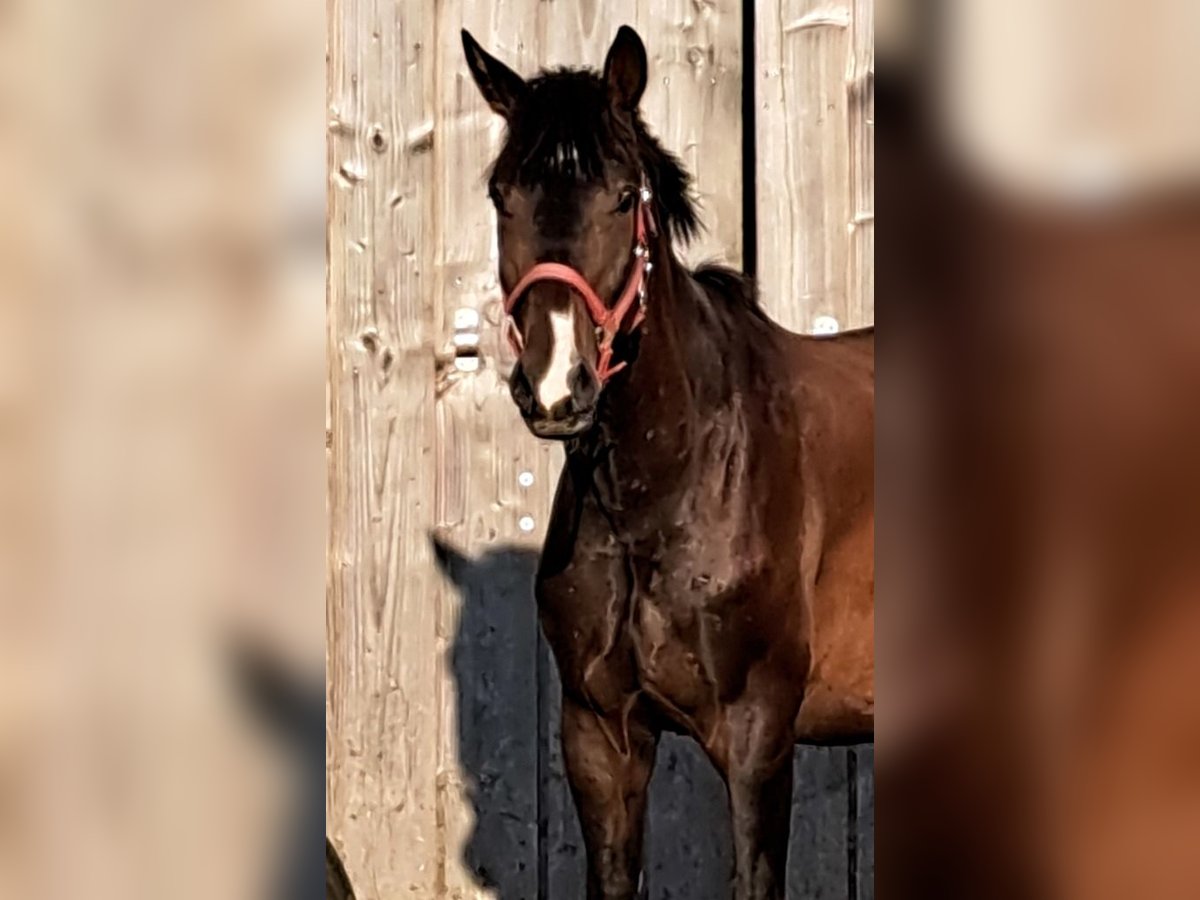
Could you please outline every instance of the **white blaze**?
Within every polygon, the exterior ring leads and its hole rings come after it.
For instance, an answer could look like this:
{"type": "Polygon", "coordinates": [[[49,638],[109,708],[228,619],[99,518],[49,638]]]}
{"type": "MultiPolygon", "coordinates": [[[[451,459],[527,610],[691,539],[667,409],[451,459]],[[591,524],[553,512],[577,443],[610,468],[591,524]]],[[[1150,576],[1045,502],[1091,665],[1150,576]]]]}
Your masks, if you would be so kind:
{"type": "Polygon", "coordinates": [[[570,395],[568,376],[578,359],[575,344],[574,309],[573,304],[564,312],[550,312],[549,319],[551,334],[551,342],[549,363],[536,387],[537,397],[542,407],[548,411],[557,403],[570,395]]]}

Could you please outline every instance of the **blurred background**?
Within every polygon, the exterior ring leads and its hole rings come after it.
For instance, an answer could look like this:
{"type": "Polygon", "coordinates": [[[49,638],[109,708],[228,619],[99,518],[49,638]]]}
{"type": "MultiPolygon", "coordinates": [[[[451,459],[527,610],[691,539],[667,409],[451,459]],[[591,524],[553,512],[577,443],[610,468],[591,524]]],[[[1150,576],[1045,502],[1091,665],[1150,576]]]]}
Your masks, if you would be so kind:
{"type": "Polygon", "coordinates": [[[963,1],[902,4],[879,1],[877,40],[882,127],[877,148],[878,192],[884,226],[878,252],[878,356],[877,883],[882,896],[1004,898],[1200,897],[1200,558],[1200,358],[1200,7],[1190,2],[963,1]]]}
{"type": "Polygon", "coordinates": [[[323,824],[324,446],[324,9],[322,3],[11,0],[0,11],[0,896],[49,898],[318,897],[323,824]],[[297,866],[307,867],[307,893],[283,886],[297,866]],[[302,862],[294,858],[302,836],[311,849],[302,862]]]}

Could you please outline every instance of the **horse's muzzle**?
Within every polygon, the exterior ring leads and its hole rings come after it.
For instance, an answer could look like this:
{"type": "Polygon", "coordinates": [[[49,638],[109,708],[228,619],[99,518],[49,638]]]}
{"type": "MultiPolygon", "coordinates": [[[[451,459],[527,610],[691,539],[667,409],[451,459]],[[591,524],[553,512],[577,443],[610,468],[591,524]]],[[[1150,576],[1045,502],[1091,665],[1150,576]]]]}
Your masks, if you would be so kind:
{"type": "Polygon", "coordinates": [[[570,394],[547,409],[540,403],[522,365],[518,363],[514,369],[510,381],[510,392],[527,426],[536,437],[555,440],[564,440],[581,435],[593,426],[600,392],[600,384],[591,367],[578,363],[569,375],[570,394]]]}
{"type": "Polygon", "coordinates": [[[525,418],[526,425],[534,436],[542,439],[553,440],[567,440],[582,435],[591,429],[594,423],[594,413],[588,413],[572,415],[566,418],[525,418]]]}

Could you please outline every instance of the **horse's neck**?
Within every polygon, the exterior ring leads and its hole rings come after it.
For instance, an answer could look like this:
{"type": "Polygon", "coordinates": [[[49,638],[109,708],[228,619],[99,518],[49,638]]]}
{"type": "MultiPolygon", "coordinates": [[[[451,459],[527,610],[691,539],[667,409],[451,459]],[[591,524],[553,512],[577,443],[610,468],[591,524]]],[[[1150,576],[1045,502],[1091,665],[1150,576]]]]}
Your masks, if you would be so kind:
{"type": "MultiPolygon", "coordinates": [[[[697,435],[705,426],[704,417],[713,415],[695,387],[703,373],[689,371],[698,364],[695,354],[699,321],[696,311],[700,289],[680,262],[667,258],[661,263],[655,260],[655,277],[648,290],[647,313],[636,361],[631,365],[629,375],[610,387],[600,427],[602,442],[597,481],[615,505],[629,508],[667,498],[675,486],[694,476],[693,465],[697,435]]],[[[707,378],[718,378],[720,373],[709,372],[707,378]]]]}
{"type": "Polygon", "coordinates": [[[693,388],[698,373],[689,372],[698,336],[694,332],[697,326],[696,306],[700,289],[682,264],[668,257],[663,265],[658,262],[648,291],[646,317],[636,358],[631,365],[629,377],[617,384],[609,407],[614,415],[614,421],[633,427],[653,427],[667,419],[677,418],[683,413],[700,414],[693,388]]]}

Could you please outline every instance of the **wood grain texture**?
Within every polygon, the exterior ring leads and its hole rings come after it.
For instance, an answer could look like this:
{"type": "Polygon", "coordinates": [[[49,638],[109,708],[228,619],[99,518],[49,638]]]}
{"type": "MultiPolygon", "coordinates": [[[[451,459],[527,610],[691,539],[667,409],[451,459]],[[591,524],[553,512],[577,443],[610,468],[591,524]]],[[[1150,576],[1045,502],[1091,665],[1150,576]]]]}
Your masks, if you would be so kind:
{"type": "Polygon", "coordinates": [[[437,803],[439,695],[437,580],[426,535],[434,524],[436,434],[431,344],[435,327],[430,300],[432,193],[425,189],[434,176],[430,157],[405,153],[405,137],[433,116],[433,21],[428,7],[418,4],[333,0],[329,7],[330,78],[328,355],[331,438],[329,506],[327,827],[354,884],[363,898],[402,896],[436,897],[441,889],[437,803]]]}
{"type": "Polygon", "coordinates": [[[847,81],[847,113],[849,132],[849,164],[850,209],[847,311],[846,327],[874,324],[874,274],[875,228],[874,177],[875,165],[874,118],[874,0],[854,0],[851,24],[851,42],[847,81]]]}
{"type": "Polygon", "coordinates": [[[538,685],[536,613],[532,593],[532,574],[561,461],[561,448],[534,440],[516,413],[505,383],[513,361],[501,331],[503,308],[498,280],[494,213],[485,191],[485,171],[498,152],[504,123],[486,107],[463,62],[458,31],[466,27],[488,50],[524,75],[536,71],[539,61],[523,38],[535,32],[540,5],[524,2],[481,4],[452,0],[438,6],[437,45],[441,51],[431,152],[434,161],[436,301],[440,343],[438,350],[438,533],[472,559],[470,584],[454,584],[442,593],[441,631],[452,664],[444,683],[439,771],[447,897],[536,898],[538,889],[538,685]],[[483,359],[479,369],[461,368],[452,343],[455,336],[477,335],[483,359]]]}
{"type": "Polygon", "coordinates": [[[760,4],[755,19],[757,270],[765,305],[777,319],[793,330],[811,332],[818,316],[833,316],[844,329],[873,323],[873,134],[870,72],[873,68],[872,4],[866,0],[781,0],[776,4],[760,4]]]}

